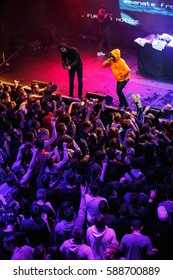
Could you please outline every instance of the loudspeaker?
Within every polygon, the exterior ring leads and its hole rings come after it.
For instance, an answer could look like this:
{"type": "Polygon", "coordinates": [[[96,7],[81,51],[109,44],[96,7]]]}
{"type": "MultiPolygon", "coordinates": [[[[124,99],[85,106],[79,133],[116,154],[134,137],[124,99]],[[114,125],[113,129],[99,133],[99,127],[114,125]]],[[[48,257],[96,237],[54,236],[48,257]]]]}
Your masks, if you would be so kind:
{"type": "Polygon", "coordinates": [[[89,92],[87,92],[85,97],[90,100],[93,99],[91,98],[98,99],[100,101],[101,101],[106,98],[106,96],[101,94],[89,92]]]}
{"type": "Polygon", "coordinates": [[[69,105],[70,104],[73,102],[77,102],[81,101],[77,98],[67,96],[63,95],[61,95],[61,96],[63,100],[63,102],[64,102],[69,105]]]}
{"type": "MultiPolygon", "coordinates": [[[[146,113],[149,114],[150,113],[156,117],[160,114],[161,116],[161,109],[150,107],[149,111],[146,113]]],[[[146,106],[144,106],[143,109],[144,110],[146,106]]],[[[146,114],[146,116],[147,116],[147,115],[146,114]]]]}
{"type": "Polygon", "coordinates": [[[43,88],[45,88],[47,86],[48,82],[45,82],[36,80],[32,80],[32,85],[34,83],[38,83],[40,89],[43,88]]]}
{"type": "Polygon", "coordinates": [[[35,40],[37,41],[34,41],[28,44],[28,50],[33,51],[35,51],[41,49],[42,45],[42,44],[40,40],[35,40]]]}

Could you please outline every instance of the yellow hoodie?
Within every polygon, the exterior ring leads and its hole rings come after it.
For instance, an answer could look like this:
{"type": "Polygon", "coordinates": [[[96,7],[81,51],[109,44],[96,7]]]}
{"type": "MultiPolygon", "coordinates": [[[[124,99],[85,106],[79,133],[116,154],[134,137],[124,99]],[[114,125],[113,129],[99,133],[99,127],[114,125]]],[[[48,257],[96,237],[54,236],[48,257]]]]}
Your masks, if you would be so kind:
{"type": "Polygon", "coordinates": [[[117,80],[118,81],[120,82],[131,79],[130,78],[130,69],[124,60],[121,58],[121,54],[119,49],[115,49],[110,52],[110,58],[104,61],[102,65],[104,68],[110,66],[112,69],[113,74],[117,80]]]}

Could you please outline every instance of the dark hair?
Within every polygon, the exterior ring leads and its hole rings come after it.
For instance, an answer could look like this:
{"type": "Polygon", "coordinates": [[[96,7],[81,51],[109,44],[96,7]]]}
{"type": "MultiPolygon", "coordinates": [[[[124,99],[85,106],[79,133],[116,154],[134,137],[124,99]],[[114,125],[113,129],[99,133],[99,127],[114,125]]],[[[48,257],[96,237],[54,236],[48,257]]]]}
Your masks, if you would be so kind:
{"type": "Polygon", "coordinates": [[[44,141],[42,139],[38,139],[36,140],[35,141],[35,147],[39,149],[40,150],[42,150],[44,147],[44,141]]]}
{"type": "Polygon", "coordinates": [[[38,189],[36,194],[37,198],[42,200],[46,199],[46,191],[43,189],[38,189]]]}
{"type": "Polygon", "coordinates": [[[58,47],[58,48],[60,52],[61,47],[62,48],[68,49],[70,47],[65,43],[60,43],[58,47]]]}
{"type": "Polygon", "coordinates": [[[46,249],[43,244],[39,244],[41,245],[36,246],[34,250],[32,255],[35,260],[43,260],[46,253],[46,249]]]}
{"type": "Polygon", "coordinates": [[[72,221],[74,216],[74,208],[72,206],[71,202],[67,201],[64,201],[59,209],[58,213],[61,220],[72,221]]]}
{"type": "Polygon", "coordinates": [[[104,215],[104,214],[108,213],[109,208],[108,204],[105,200],[101,200],[98,205],[98,209],[100,212],[100,213],[104,215]]]}
{"type": "Polygon", "coordinates": [[[67,207],[64,209],[63,216],[66,221],[72,221],[74,217],[74,209],[71,205],[71,207],[67,207]]]}
{"type": "Polygon", "coordinates": [[[9,225],[15,225],[17,222],[17,218],[13,215],[9,215],[11,216],[7,216],[6,220],[6,224],[9,225]]]}
{"type": "Polygon", "coordinates": [[[84,236],[84,230],[81,228],[76,228],[72,234],[72,236],[74,239],[76,243],[81,244],[82,241],[84,236]]]}
{"type": "Polygon", "coordinates": [[[95,226],[99,229],[103,229],[105,226],[105,219],[104,215],[100,214],[99,214],[95,216],[94,222],[95,226]]]}
{"type": "Polygon", "coordinates": [[[17,246],[17,241],[15,236],[11,234],[6,236],[3,238],[3,243],[5,243],[9,245],[11,244],[12,245],[15,247],[17,246]]]}
{"type": "Polygon", "coordinates": [[[35,219],[40,218],[42,213],[42,209],[41,206],[37,205],[33,205],[35,206],[32,206],[30,213],[33,219],[35,219]]]}
{"type": "Polygon", "coordinates": [[[57,133],[59,133],[60,135],[64,135],[63,134],[65,131],[66,126],[65,123],[61,123],[63,122],[59,123],[56,127],[57,133]]]}
{"type": "Polygon", "coordinates": [[[92,194],[96,196],[98,193],[98,185],[96,184],[90,183],[89,186],[89,188],[92,193],[92,194]]]}
{"type": "Polygon", "coordinates": [[[70,168],[67,172],[66,177],[67,183],[71,185],[74,185],[76,181],[76,176],[75,172],[71,169],[70,168]]]}
{"type": "Polygon", "coordinates": [[[137,219],[136,219],[132,221],[132,226],[134,230],[140,230],[142,226],[142,224],[141,220],[137,219]]]}
{"type": "Polygon", "coordinates": [[[114,159],[116,155],[115,154],[115,150],[112,148],[107,148],[106,153],[107,156],[109,160],[110,160],[114,159]]]}

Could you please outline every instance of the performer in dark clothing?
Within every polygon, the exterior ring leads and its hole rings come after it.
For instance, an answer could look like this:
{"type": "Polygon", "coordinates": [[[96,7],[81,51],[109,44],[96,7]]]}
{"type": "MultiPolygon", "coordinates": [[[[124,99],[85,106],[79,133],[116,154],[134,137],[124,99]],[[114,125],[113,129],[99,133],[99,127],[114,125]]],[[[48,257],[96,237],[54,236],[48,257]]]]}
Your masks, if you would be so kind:
{"type": "Polygon", "coordinates": [[[104,46],[105,48],[108,52],[110,52],[112,48],[111,41],[110,21],[112,14],[108,13],[107,7],[106,7],[103,3],[98,11],[97,15],[98,15],[99,33],[100,40],[99,45],[99,51],[97,52],[97,56],[104,56],[105,54],[103,51],[104,46]]]}
{"type": "Polygon", "coordinates": [[[70,47],[66,44],[64,43],[60,43],[59,48],[59,50],[61,54],[63,68],[69,71],[69,84],[70,96],[73,97],[74,85],[75,72],[77,73],[78,81],[78,98],[82,99],[83,81],[82,82],[83,74],[83,64],[80,55],[79,51],[74,47],[70,47]]]}

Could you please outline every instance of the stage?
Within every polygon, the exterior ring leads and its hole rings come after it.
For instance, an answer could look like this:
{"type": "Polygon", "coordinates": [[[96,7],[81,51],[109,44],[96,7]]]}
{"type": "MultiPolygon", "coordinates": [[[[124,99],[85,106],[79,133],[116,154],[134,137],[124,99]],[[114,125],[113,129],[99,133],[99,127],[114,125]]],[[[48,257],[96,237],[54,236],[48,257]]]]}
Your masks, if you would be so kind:
{"type": "MultiPolygon", "coordinates": [[[[57,84],[58,88],[57,92],[63,95],[68,95],[68,72],[64,70],[61,64],[61,58],[57,48],[55,45],[51,45],[46,48],[41,48],[37,50],[29,50],[27,46],[14,56],[9,62],[9,68],[6,72],[1,70],[0,76],[0,80],[5,83],[12,83],[16,80],[20,80],[20,84],[30,87],[32,80],[36,80],[47,83],[51,81],[57,84]]],[[[137,48],[129,47],[113,46],[121,49],[121,56],[125,59],[131,70],[131,78],[124,90],[124,92],[132,109],[135,108],[131,95],[132,93],[137,94],[141,94],[142,104],[144,106],[149,105],[153,107],[162,108],[165,104],[170,103],[173,107],[173,83],[168,81],[161,81],[142,76],[138,71],[138,59],[137,48]]],[[[107,57],[96,57],[97,49],[97,44],[94,42],[90,42],[76,38],[73,41],[63,40],[71,46],[77,47],[80,51],[83,62],[83,98],[89,92],[112,96],[115,106],[118,102],[115,90],[116,83],[110,68],[102,68],[102,63],[107,57]]],[[[77,81],[75,81],[75,92],[74,97],[77,97],[77,81]]]]}

